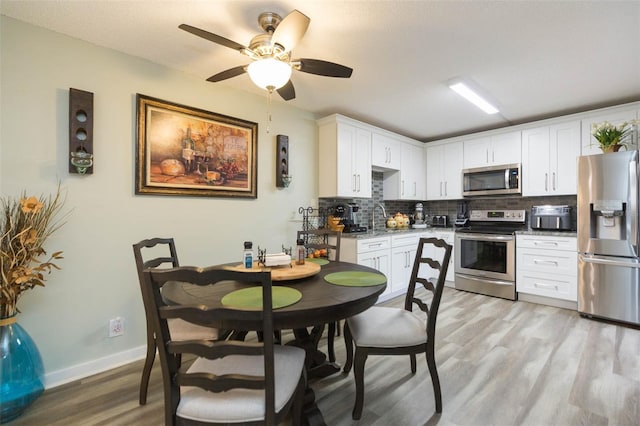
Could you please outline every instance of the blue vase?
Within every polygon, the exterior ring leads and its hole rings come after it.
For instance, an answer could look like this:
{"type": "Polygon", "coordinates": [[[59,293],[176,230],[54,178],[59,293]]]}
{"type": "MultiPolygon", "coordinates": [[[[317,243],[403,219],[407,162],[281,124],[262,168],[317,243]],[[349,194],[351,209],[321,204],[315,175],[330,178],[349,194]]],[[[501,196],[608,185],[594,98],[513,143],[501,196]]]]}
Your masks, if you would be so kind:
{"type": "Polygon", "coordinates": [[[44,390],[43,381],[44,368],[40,354],[34,342],[26,331],[18,324],[14,322],[6,325],[0,325],[0,423],[6,423],[21,415],[25,409],[39,397],[44,390]]]}

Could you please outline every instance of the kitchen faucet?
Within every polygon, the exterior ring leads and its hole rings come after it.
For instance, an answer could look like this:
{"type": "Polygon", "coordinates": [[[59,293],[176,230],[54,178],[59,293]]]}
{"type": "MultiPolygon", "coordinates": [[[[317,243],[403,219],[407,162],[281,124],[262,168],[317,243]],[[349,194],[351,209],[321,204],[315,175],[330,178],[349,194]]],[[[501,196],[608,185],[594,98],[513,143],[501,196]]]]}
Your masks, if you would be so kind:
{"type": "Polygon", "coordinates": [[[379,207],[382,211],[383,216],[385,219],[386,221],[386,213],[384,205],[381,204],[381,203],[377,203],[379,204],[375,205],[372,211],[372,231],[375,231],[375,213],[376,207],[379,207]]]}

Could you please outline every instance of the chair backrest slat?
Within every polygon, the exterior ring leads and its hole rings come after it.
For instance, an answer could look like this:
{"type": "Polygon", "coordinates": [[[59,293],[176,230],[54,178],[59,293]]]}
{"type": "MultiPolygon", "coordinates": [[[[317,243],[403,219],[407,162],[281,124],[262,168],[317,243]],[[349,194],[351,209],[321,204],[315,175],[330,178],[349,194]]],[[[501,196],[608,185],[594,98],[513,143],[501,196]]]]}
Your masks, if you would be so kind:
{"type": "Polygon", "coordinates": [[[414,304],[427,314],[426,328],[430,339],[432,340],[435,333],[435,324],[451,255],[452,246],[442,239],[434,238],[422,238],[419,240],[411,276],[405,299],[405,309],[411,311],[414,304]],[[425,290],[432,294],[431,300],[426,301],[421,298],[416,296],[416,283],[420,283],[425,290]],[[421,265],[426,265],[438,272],[434,286],[432,278],[425,278],[421,269],[421,265]],[[432,253],[435,252],[442,253],[442,258],[436,259],[423,253],[427,252],[425,247],[430,245],[443,250],[428,250],[432,253]]]}

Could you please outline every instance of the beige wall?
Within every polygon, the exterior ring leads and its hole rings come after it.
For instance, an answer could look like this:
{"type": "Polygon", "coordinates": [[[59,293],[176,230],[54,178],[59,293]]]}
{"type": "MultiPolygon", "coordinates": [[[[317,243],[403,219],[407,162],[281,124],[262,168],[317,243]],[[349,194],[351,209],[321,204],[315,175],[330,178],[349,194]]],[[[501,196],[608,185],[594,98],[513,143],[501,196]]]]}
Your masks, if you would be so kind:
{"type": "Polygon", "coordinates": [[[24,189],[35,194],[54,191],[59,179],[67,193],[67,206],[72,212],[68,222],[47,245],[50,250],[64,250],[63,270],[53,273],[46,286],[29,292],[19,301],[20,321],[38,344],[44,361],[48,387],[142,356],[145,339],[144,316],[134,264],[131,245],[144,238],[155,236],[174,236],[182,264],[204,265],[239,260],[243,241],[249,240],[271,251],[280,250],[281,244],[293,245],[299,224],[298,207],[310,205],[317,196],[317,133],[314,115],[280,102],[273,102],[273,120],[270,134],[266,133],[266,98],[208,83],[202,78],[181,73],[129,56],[1,16],[0,31],[0,187],[3,195],[17,195],[24,189]],[[135,108],[136,92],[258,123],[258,196],[256,200],[146,196],[134,196],[135,108]],[[70,175],[67,170],[68,122],[68,95],[70,87],[94,92],[94,136],[95,174],[86,176],[70,175]],[[283,190],[275,187],[275,137],[278,133],[288,135],[290,147],[290,172],[294,178],[290,188],[283,190]],[[117,316],[125,317],[125,336],[107,338],[108,320],[117,316]]]}

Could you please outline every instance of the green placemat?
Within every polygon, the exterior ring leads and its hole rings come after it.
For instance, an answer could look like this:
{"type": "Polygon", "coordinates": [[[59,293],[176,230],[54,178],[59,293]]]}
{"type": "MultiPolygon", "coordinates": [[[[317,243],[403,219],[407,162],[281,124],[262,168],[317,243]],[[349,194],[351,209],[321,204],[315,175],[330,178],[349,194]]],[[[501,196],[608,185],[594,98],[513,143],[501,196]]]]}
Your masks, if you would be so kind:
{"type": "Polygon", "coordinates": [[[306,263],[307,262],[310,262],[318,264],[322,266],[327,264],[330,262],[326,259],[322,258],[305,258],[306,263]]]}
{"type": "Polygon", "coordinates": [[[379,285],[386,282],[386,277],[382,274],[369,272],[355,271],[345,271],[343,272],[337,272],[329,274],[324,277],[325,281],[335,285],[361,287],[379,285]]]}
{"type": "MultiPolygon", "coordinates": [[[[236,290],[226,295],[221,299],[221,303],[226,307],[230,307],[249,310],[261,310],[263,305],[262,296],[262,287],[252,287],[243,289],[236,290]]],[[[280,286],[272,286],[272,304],[273,310],[291,305],[299,301],[302,296],[301,292],[293,288],[280,286]]]]}

